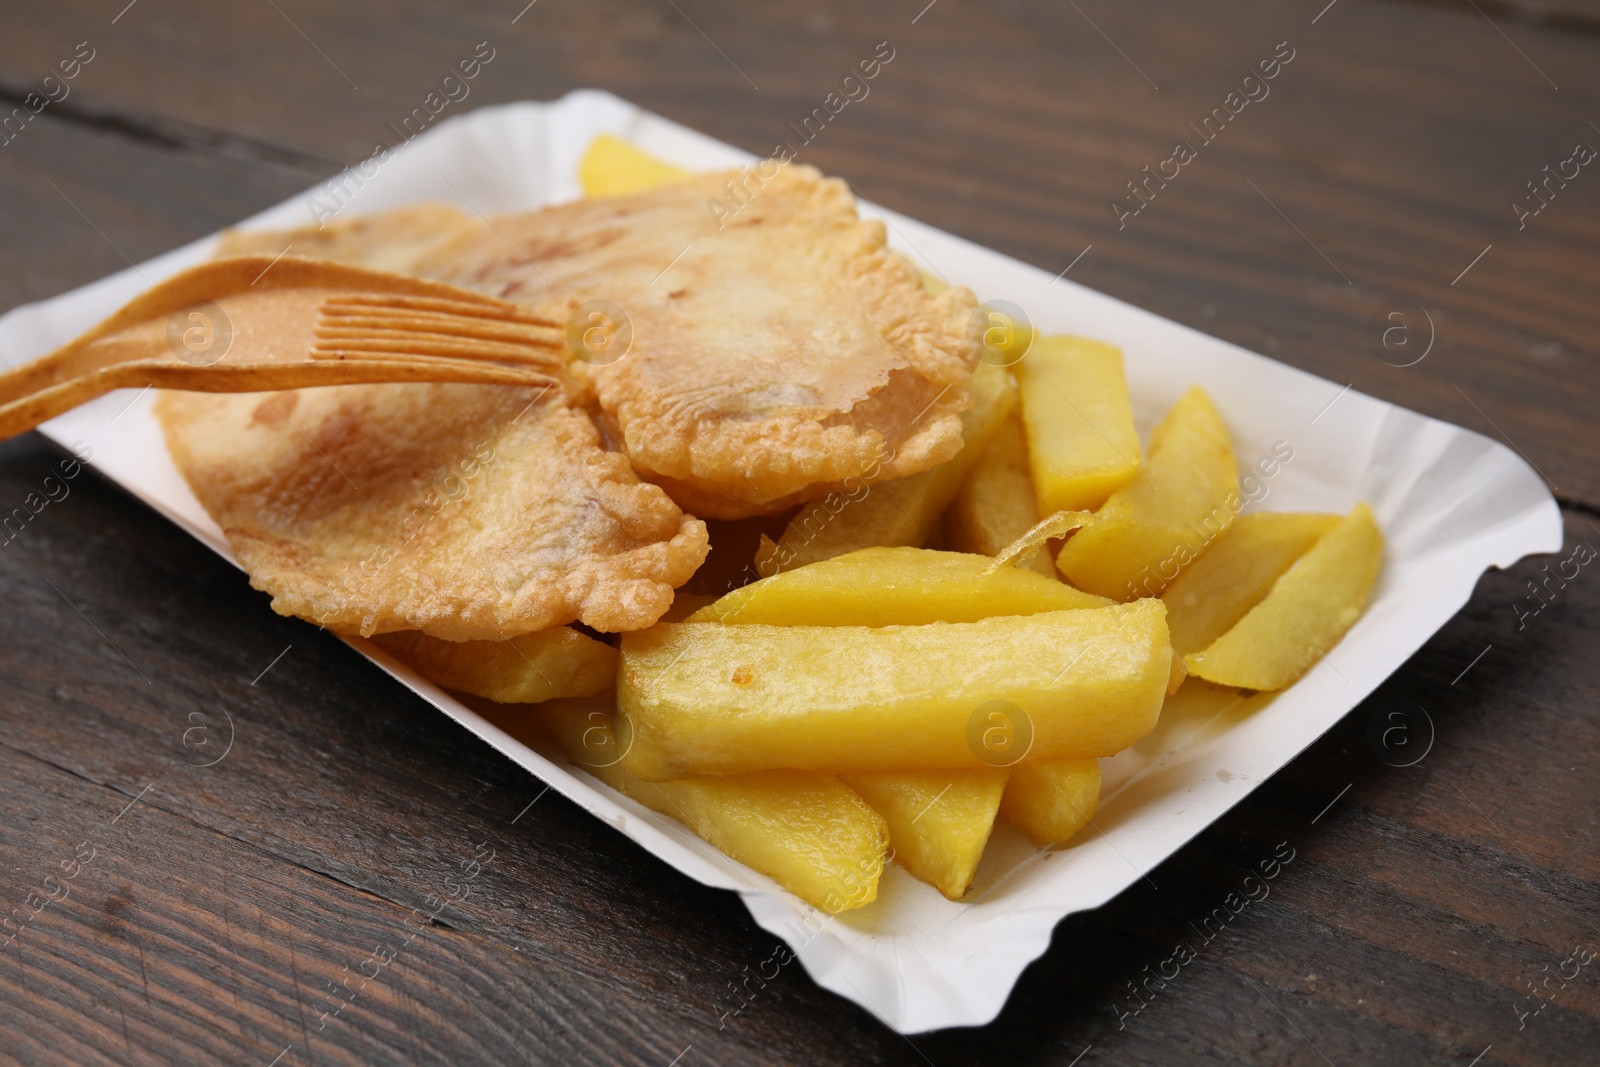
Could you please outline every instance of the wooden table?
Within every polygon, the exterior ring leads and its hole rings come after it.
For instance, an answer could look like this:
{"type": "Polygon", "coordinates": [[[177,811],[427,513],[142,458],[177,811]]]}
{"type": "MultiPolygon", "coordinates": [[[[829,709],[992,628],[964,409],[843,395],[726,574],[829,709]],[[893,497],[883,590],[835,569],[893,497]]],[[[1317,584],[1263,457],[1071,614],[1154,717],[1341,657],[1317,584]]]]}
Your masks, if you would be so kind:
{"type": "MultiPolygon", "coordinates": [[[[0,955],[0,1062],[675,1064],[1579,1064],[1600,1062],[1600,964],[1570,975],[1574,948],[1600,949],[1598,569],[1587,566],[1521,627],[1515,607],[1549,558],[1484,577],[1472,602],[1363,707],[1170,861],[1102,910],[1068,919],[993,1026],[902,1038],[789,967],[723,1027],[735,980],[772,950],[732,895],[696,886],[552,793],[314,627],[275,616],[239,574],[155,513],[87,476],[0,546],[0,901],[18,917],[71,870],[70,895],[41,911],[0,955]],[[1130,990],[1281,841],[1296,852],[1265,905],[1250,908],[1136,1015],[1130,990]],[[361,967],[480,845],[494,852],[467,902],[436,917],[343,1013],[318,1027],[330,986],[361,967]],[[1398,699],[1427,709],[1432,749],[1412,767],[1368,739],[1398,699]]],[[[453,111],[598,86],[756,152],[768,150],[885,40],[895,59],[802,155],[885,205],[1312,372],[1506,441],[1539,467],[1563,504],[1568,546],[1600,545],[1600,223],[1600,168],[1588,166],[1535,201],[1529,187],[1600,134],[1600,0],[986,2],[754,5],[698,0],[461,4],[67,0],[11,7],[0,22],[0,95],[67,92],[0,144],[0,306],[45,298],[202,235],[311,186],[370,153],[482,41],[494,56],[453,111]],[[1294,57],[1194,160],[1121,224],[1111,202],[1158,163],[1283,43],[1294,57]],[[75,54],[93,57],[67,82],[42,80],[75,54]],[[1411,332],[1374,342],[1397,309],[1411,332]]],[[[34,435],[0,446],[0,512],[24,503],[62,455],[34,435]]]]}

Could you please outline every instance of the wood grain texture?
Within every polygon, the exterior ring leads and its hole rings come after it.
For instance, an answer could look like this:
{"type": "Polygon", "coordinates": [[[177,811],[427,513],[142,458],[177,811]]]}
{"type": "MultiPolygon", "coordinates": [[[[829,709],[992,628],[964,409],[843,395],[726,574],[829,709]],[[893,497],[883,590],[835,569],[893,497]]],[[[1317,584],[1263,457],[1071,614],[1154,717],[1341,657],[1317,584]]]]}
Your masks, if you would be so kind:
{"type": "Polygon", "coordinates": [[[801,156],[853,180],[862,194],[1055,272],[1092,244],[1071,278],[1358,389],[1513,442],[1551,479],[1560,498],[1600,507],[1600,476],[1584,457],[1600,450],[1591,406],[1598,312],[1579,280],[1600,274],[1599,182],[1585,171],[1520,231],[1510,204],[1586,136],[1599,145],[1600,88],[1591,74],[1600,37],[1527,20],[1495,24],[1467,6],[1351,1],[1329,8],[1246,0],[1208,6],[1203,17],[1178,0],[1134,4],[938,3],[912,26],[919,4],[879,5],[865,12],[834,2],[791,16],[777,7],[657,6],[543,0],[517,21],[490,4],[450,14],[407,0],[380,18],[363,5],[334,9],[301,1],[231,12],[188,0],[128,14],[112,27],[94,4],[19,12],[0,50],[12,94],[34,84],[80,39],[99,49],[59,110],[103,122],[109,110],[186,145],[216,141],[233,154],[355,162],[369,154],[479,40],[497,49],[462,106],[555,95],[594,84],[750,150],[767,151],[882,39],[896,47],[895,62],[801,156]],[[1251,106],[1143,212],[1120,228],[1109,204],[1145,166],[1156,166],[1226,94],[1282,40],[1297,51],[1263,102],[1251,106]],[[1396,301],[1432,316],[1434,349],[1415,367],[1390,367],[1368,338],[1368,322],[1396,301]]]}
{"type": "MultiPolygon", "coordinates": [[[[1470,606],[1339,727],[1151,876],[1100,911],[1067,919],[993,1026],[902,1039],[790,968],[720,1030],[736,976],[772,951],[733,896],[694,885],[543,787],[313,627],[275,617],[239,574],[120,491],[85,476],[0,549],[0,913],[21,910],[86,840],[96,857],[0,954],[0,1063],[460,1063],[1063,1063],[1472,1063],[1587,1063],[1600,1041],[1600,972],[1589,969],[1519,1031],[1514,1007],[1579,944],[1600,947],[1596,618],[1600,581],[1587,569],[1520,631],[1513,604],[1547,559],[1485,577],[1470,606]],[[1296,851],[1265,902],[1245,909],[1137,1015],[1132,992],[1281,841],[1296,851]],[[1402,698],[1429,711],[1434,746],[1415,767],[1386,766],[1367,735],[1402,698]],[[481,844],[495,851],[464,899],[419,929],[419,912],[481,844]],[[330,992],[380,944],[399,953],[335,1018],[330,992]]],[[[896,59],[801,157],[851,179],[867,197],[1056,272],[1087,247],[1070,278],[1354,387],[1513,442],[1555,482],[1573,543],[1600,544],[1596,348],[1600,177],[1586,170],[1519,232],[1509,202],[1600,119],[1594,3],[1342,2],[1326,4],[1034,2],[777,5],[576,3],[482,5],[141,2],[122,13],[75,0],[9,11],[0,44],[0,94],[19,100],[81,39],[98,49],[70,92],[0,149],[0,307],[41,298],[112,272],[279,201],[364,156],[480,40],[498,49],[466,105],[551,96],[595,85],[746,148],[764,151],[883,39],[896,59]],[[1285,39],[1297,57],[1194,163],[1119,230],[1109,202],[1285,39]],[[1415,367],[1390,367],[1366,339],[1367,319],[1387,301],[1410,301],[1435,317],[1436,347],[1415,367]]],[[[0,511],[34,491],[58,455],[39,438],[0,444],[0,511]]]]}

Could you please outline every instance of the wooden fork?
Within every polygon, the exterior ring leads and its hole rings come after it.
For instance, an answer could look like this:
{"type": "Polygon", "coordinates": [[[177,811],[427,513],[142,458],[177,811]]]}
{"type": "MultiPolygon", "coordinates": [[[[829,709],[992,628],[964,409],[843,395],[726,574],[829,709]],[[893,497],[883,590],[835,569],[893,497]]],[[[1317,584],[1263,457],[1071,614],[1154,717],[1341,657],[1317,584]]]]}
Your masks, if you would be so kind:
{"type": "Polygon", "coordinates": [[[317,386],[387,382],[449,382],[546,387],[557,380],[562,362],[562,326],[510,303],[445,284],[303,257],[240,256],[211,261],[174,276],[138,297],[81,337],[45,356],[0,375],[0,440],[11,437],[114,389],[147,387],[218,392],[272,391],[317,386]]]}

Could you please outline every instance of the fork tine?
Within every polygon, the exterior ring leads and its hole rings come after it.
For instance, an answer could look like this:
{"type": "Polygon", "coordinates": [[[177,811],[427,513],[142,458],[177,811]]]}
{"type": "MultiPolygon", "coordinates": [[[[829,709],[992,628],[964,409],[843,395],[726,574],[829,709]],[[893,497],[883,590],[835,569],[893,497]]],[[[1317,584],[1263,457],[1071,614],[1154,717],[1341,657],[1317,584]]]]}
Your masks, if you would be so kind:
{"type": "Polygon", "coordinates": [[[0,373],[0,441],[116,388],[163,388],[223,392],[250,392],[314,386],[438,381],[560,388],[563,362],[561,324],[518,305],[437,282],[303,257],[236,256],[193,267],[151,288],[76,339],[23,366],[0,373]],[[213,361],[192,363],[167,343],[160,325],[201,299],[216,302],[240,327],[213,361]]]}
{"type": "Polygon", "coordinates": [[[324,308],[333,311],[379,312],[388,311],[408,311],[437,312],[468,317],[522,323],[556,329],[562,328],[560,323],[490,297],[483,297],[483,303],[477,303],[432,297],[386,294],[351,293],[329,298],[324,303],[324,308]]]}
{"type": "Polygon", "coordinates": [[[325,315],[318,320],[317,336],[335,335],[349,331],[371,332],[412,332],[443,336],[456,336],[473,339],[494,340],[548,347],[556,347],[560,337],[555,331],[529,327],[521,324],[498,323],[487,320],[472,320],[454,316],[406,317],[325,315]]]}
{"type": "MultiPolygon", "coordinates": [[[[541,386],[559,384],[556,376],[528,366],[516,366],[498,362],[444,356],[356,351],[319,353],[313,358],[329,368],[342,363],[355,370],[380,364],[410,372],[403,378],[418,381],[449,381],[541,386]]],[[[398,376],[386,376],[384,380],[403,380],[398,376]]]]}
{"type": "MultiPolygon", "coordinates": [[[[472,323],[482,326],[500,325],[527,330],[539,329],[556,331],[561,329],[560,325],[538,316],[478,313],[469,308],[433,306],[429,307],[395,306],[352,302],[345,298],[331,297],[323,304],[323,313],[334,317],[375,318],[413,318],[446,319],[472,323]]],[[[434,301],[435,306],[443,302],[434,301]]]]}
{"type": "Polygon", "coordinates": [[[309,354],[314,359],[337,358],[340,353],[368,355],[384,354],[393,356],[450,357],[480,361],[506,361],[554,369],[560,365],[560,360],[552,349],[502,343],[472,341],[449,337],[442,338],[397,331],[389,331],[384,334],[360,332],[342,336],[325,336],[320,333],[309,354]]]}
{"type": "Polygon", "coordinates": [[[310,356],[314,361],[373,358],[397,360],[415,356],[473,361],[512,363],[557,369],[560,365],[558,339],[543,319],[519,313],[514,306],[501,303],[490,305],[432,297],[391,297],[372,294],[342,294],[326,298],[319,307],[310,356]]]}

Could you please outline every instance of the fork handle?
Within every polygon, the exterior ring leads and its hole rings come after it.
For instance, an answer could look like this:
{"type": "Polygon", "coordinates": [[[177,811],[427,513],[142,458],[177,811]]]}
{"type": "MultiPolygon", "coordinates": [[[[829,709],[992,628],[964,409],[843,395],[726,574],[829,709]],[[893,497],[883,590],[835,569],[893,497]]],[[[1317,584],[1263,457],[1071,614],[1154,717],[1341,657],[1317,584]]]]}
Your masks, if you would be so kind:
{"type": "Polygon", "coordinates": [[[268,392],[330,385],[423,382],[441,382],[547,388],[557,383],[552,376],[527,368],[434,358],[426,364],[407,364],[396,360],[348,360],[250,365],[236,368],[218,365],[199,368],[157,360],[141,360],[116,364],[42,389],[0,406],[0,441],[14,437],[95,398],[119,389],[151,387],[204,392],[268,392]]]}

